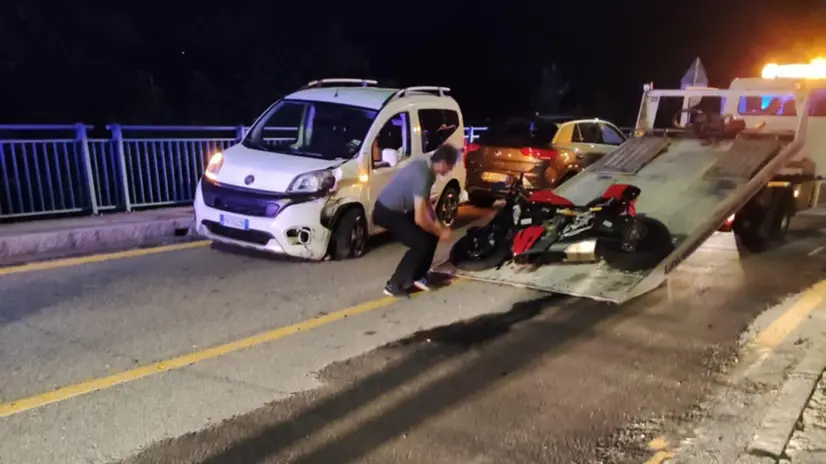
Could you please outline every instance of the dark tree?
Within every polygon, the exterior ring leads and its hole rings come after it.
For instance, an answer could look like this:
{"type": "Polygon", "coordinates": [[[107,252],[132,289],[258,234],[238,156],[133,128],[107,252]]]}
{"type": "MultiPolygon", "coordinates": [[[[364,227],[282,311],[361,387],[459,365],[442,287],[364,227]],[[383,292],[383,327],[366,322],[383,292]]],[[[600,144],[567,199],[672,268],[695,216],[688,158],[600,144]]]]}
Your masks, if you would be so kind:
{"type": "Polygon", "coordinates": [[[570,88],[570,83],[564,79],[555,62],[543,67],[541,75],[541,79],[539,88],[534,98],[533,106],[535,111],[541,114],[555,114],[560,112],[562,108],[562,101],[568,93],[570,88]]]}
{"type": "Polygon", "coordinates": [[[242,3],[229,8],[188,1],[97,2],[90,0],[51,3],[44,0],[5,0],[0,7],[0,98],[4,103],[3,122],[93,122],[204,124],[248,123],[277,98],[318,77],[369,76],[369,66],[365,52],[350,42],[332,20],[318,19],[309,30],[306,23],[284,20],[284,7],[276,2],[242,3]]]}

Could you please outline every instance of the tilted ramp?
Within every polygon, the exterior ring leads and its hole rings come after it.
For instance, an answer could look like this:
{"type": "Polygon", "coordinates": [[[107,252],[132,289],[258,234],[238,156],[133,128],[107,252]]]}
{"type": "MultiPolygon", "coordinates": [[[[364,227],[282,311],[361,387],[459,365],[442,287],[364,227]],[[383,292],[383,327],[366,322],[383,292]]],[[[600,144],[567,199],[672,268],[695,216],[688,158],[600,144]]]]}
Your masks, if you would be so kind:
{"type": "Polygon", "coordinates": [[[777,170],[799,150],[801,144],[798,140],[785,144],[773,138],[743,136],[706,146],[698,139],[678,139],[669,141],[661,136],[645,136],[631,139],[556,190],[561,195],[578,204],[584,204],[602,194],[613,183],[628,183],[640,187],[642,192],[637,203],[637,212],[661,220],[673,233],[675,250],[655,268],[648,271],[633,273],[618,271],[603,264],[567,264],[543,266],[532,271],[512,264],[501,268],[475,272],[459,271],[445,261],[435,271],[471,279],[587,298],[620,304],[654,289],[663,283],[666,275],[694,251],[735,212],[757,194],[777,170]]]}

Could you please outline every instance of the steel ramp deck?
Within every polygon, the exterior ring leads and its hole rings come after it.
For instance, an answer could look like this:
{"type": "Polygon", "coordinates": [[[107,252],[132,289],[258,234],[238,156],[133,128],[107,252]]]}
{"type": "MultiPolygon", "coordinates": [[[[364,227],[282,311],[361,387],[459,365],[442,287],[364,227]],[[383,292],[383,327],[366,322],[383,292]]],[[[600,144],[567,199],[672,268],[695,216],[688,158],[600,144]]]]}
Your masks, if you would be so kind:
{"type": "Polygon", "coordinates": [[[642,192],[637,203],[637,212],[660,220],[671,230],[676,250],[652,270],[635,273],[627,273],[609,268],[604,264],[567,264],[544,266],[532,271],[515,265],[475,272],[455,270],[447,261],[436,267],[435,271],[471,279],[587,298],[620,304],[650,291],[662,284],[667,274],[698,247],[735,212],[753,197],[779,168],[799,150],[798,140],[786,145],[773,138],[755,138],[741,137],[707,146],[697,139],[677,139],[667,146],[665,137],[646,136],[631,139],[616,150],[558,188],[556,192],[578,204],[584,204],[603,193],[613,183],[629,183],[639,186],[642,192]]]}

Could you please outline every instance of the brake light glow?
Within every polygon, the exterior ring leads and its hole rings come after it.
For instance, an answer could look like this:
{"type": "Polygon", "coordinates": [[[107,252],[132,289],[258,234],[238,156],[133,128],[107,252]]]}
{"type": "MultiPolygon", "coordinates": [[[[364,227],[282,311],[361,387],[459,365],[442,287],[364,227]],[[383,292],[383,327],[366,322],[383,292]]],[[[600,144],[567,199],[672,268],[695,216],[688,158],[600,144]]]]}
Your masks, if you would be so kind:
{"type": "Polygon", "coordinates": [[[775,63],[770,63],[765,65],[762,71],[762,78],[768,79],[785,78],[810,79],[826,79],[826,59],[820,57],[813,59],[809,64],[788,64],[782,65],[775,63]]]}
{"type": "Polygon", "coordinates": [[[555,149],[542,149],[536,148],[526,147],[521,149],[521,153],[525,156],[532,157],[539,160],[550,160],[556,157],[558,153],[555,149]]]}
{"type": "Polygon", "coordinates": [[[468,161],[468,155],[470,152],[477,151],[481,146],[475,143],[469,143],[466,138],[464,142],[463,157],[463,162],[465,167],[467,167],[468,161]]]}

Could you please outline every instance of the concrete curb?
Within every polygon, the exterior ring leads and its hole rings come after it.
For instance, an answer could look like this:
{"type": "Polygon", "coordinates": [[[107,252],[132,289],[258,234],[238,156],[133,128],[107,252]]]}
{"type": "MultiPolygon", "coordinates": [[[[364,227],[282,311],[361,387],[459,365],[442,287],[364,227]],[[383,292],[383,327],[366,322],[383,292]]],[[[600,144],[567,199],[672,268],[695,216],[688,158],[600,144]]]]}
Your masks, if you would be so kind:
{"type": "Polygon", "coordinates": [[[46,259],[75,254],[99,251],[115,248],[139,247],[161,240],[178,236],[193,235],[194,217],[186,215],[177,215],[168,217],[152,217],[142,221],[129,221],[92,225],[82,225],[77,227],[4,236],[0,236],[0,265],[7,265],[35,259],[46,259]]]}
{"type": "Polygon", "coordinates": [[[778,461],[782,459],[787,445],[794,431],[795,426],[814,392],[826,366],[826,348],[816,344],[805,356],[803,360],[789,374],[775,400],[765,416],[757,432],[748,445],[747,450],[752,456],[767,457],[772,458],[778,461]]]}

